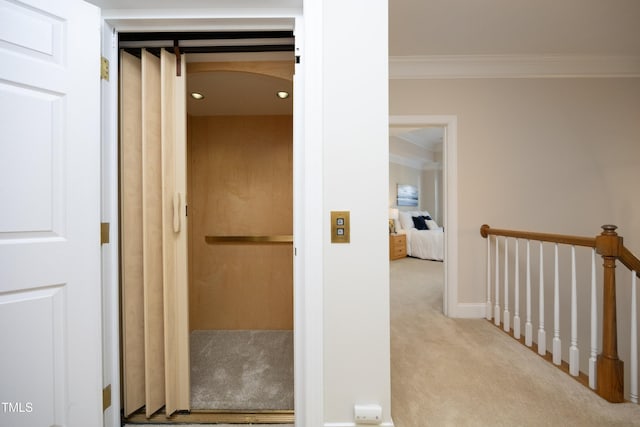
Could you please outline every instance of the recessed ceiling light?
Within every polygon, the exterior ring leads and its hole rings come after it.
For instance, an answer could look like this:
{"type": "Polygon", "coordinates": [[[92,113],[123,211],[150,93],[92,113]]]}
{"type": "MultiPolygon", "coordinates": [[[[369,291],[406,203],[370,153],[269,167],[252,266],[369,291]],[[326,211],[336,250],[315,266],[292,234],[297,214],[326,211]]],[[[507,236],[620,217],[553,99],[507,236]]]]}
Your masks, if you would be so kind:
{"type": "Polygon", "coordinates": [[[277,97],[281,99],[285,99],[289,97],[289,93],[285,91],[278,91],[277,93],[277,97]]]}
{"type": "Polygon", "coordinates": [[[204,98],[204,97],[205,96],[200,93],[196,92],[192,92],[191,94],[192,98],[197,99],[195,100],[200,100],[204,98]]]}

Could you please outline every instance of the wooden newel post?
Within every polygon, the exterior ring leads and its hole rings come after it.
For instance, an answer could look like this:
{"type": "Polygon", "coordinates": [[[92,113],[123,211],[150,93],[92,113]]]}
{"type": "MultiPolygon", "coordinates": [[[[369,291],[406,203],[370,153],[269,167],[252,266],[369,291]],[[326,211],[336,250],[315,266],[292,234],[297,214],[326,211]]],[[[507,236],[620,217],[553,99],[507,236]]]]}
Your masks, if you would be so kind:
{"type": "Polygon", "coordinates": [[[622,238],[616,234],[616,225],[602,225],[603,231],[600,236],[596,236],[596,250],[603,258],[604,273],[603,294],[603,306],[602,353],[597,356],[597,386],[596,390],[599,395],[610,402],[616,403],[624,401],[624,386],[623,363],[618,357],[617,346],[616,294],[615,274],[616,260],[622,246],[622,238]]]}

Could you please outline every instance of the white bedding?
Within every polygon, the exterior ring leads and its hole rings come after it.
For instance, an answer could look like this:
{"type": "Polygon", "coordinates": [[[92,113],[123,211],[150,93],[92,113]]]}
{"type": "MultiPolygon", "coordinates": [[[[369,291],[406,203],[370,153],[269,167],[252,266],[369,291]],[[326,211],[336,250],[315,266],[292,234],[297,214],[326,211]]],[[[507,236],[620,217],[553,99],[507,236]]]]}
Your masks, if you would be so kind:
{"type": "Polygon", "coordinates": [[[444,231],[442,227],[438,227],[434,221],[430,221],[430,226],[435,225],[432,229],[426,230],[418,230],[413,223],[412,216],[420,216],[418,215],[430,216],[428,212],[422,211],[414,211],[410,212],[400,212],[400,217],[396,225],[399,228],[398,233],[405,234],[407,243],[407,255],[423,259],[444,261],[444,231]]]}
{"type": "Polygon", "coordinates": [[[413,228],[405,231],[407,238],[407,255],[423,259],[443,261],[444,237],[444,233],[442,227],[434,230],[420,230],[413,228]]]}

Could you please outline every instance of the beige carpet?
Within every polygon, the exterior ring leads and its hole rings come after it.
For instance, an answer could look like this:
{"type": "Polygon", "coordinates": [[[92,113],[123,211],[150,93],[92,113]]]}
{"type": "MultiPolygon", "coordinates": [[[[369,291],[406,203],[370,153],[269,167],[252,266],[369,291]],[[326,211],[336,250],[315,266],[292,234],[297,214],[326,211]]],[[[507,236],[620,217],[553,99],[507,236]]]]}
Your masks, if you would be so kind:
{"type": "Polygon", "coordinates": [[[294,410],[293,348],[293,332],[285,330],[238,330],[230,331],[208,330],[198,330],[191,333],[191,406],[193,410],[294,410]]]}
{"type": "Polygon", "coordinates": [[[631,403],[610,404],[513,339],[485,320],[449,319],[441,315],[443,263],[410,258],[391,261],[391,334],[392,416],[396,427],[445,426],[640,426],[640,406],[631,403]]]}

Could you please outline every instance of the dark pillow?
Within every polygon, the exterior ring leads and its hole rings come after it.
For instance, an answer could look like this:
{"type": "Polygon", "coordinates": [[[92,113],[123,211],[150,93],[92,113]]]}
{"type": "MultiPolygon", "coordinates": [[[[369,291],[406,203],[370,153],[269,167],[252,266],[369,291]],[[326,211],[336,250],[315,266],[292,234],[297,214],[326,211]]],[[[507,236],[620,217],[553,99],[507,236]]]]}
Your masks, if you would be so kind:
{"type": "Polygon", "coordinates": [[[428,230],[428,228],[425,221],[425,218],[421,216],[417,216],[419,217],[412,217],[413,222],[416,229],[421,230],[428,230]]]}

